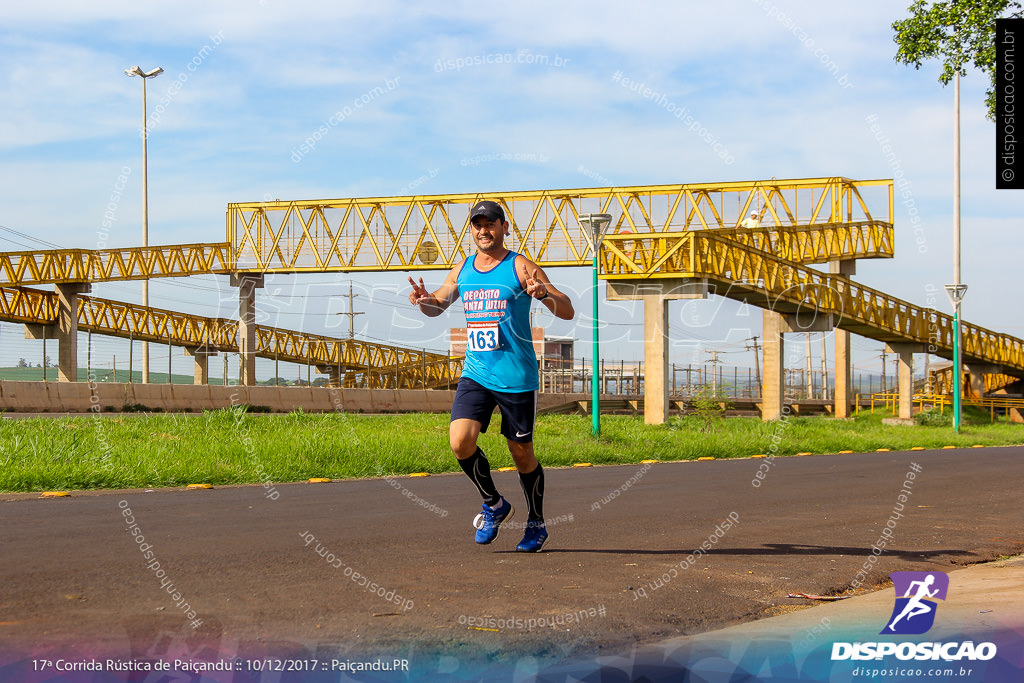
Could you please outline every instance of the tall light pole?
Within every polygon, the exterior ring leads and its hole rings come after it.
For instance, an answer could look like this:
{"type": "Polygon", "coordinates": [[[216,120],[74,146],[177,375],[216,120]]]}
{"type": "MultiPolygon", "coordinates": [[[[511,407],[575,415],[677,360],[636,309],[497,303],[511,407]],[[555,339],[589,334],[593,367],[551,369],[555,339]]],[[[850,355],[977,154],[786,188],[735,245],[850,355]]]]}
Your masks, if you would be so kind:
{"type": "Polygon", "coordinates": [[[580,223],[589,230],[592,238],[593,256],[593,289],[592,336],[593,340],[592,403],[592,435],[596,437],[600,435],[600,396],[599,366],[600,362],[599,341],[598,280],[598,255],[601,239],[611,222],[612,218],[611,214],[580,214],[580,223]]]}
{"type": "Polygon", "coordinates": [[[954,283],[944,286],[954,308],[953,351],[953,378],[954,382],[953,411],[953,426],[955,432],[959,432],[961,422],[962,370],[962,342],[960,328],[961,304],[968,286],[961,283],[960,255],[960,74],[958,63],[954,77],[954,170],[953,209],[954,283]]]}
{"type": "MultiPolygon", "coordinates": [[[[144,72],[139,66],[135,65],[124,70],[125,74],[131,77],[138,76],[142,78],[143,90],[143,127],[142,131],[143,147],[143,174],[142,178],[143,192],[143,201],[142,205],[143,217],[143,234],[142,247],[148,247],[148,161],[147,157],[148,129],[148,113],[146,101],[146,80],[157,76],[163,72],[162,67],[158,67],[148,72],[144,72]]],[[[143,356],[143,383],[150,383],[149,343],[144,341],[142,346],[143,356]]],[[[149,307],[149,283],[147,278],[143,283],[143,306],[149,307]]]]}

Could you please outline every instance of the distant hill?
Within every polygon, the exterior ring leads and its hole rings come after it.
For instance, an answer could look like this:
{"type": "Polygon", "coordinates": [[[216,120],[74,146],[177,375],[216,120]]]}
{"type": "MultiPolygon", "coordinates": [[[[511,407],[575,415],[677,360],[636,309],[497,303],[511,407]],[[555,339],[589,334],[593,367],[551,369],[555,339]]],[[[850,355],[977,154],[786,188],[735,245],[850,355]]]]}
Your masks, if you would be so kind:
{"type": "MultiPolygon", "coordinates": [[[[0,380],[27,381],[44,381],[43,368],[37,367],[0,367],[0,380]]],[[[127,369],[118,369],[115,377],[113,372],[108,369],[93,369],[94,382],[129,382],[129,373],[127,369]]],[[[193,384],[194,380],[193,375],[171,374],[171,384],[193,384]]],[[[151,384],[167,384],[167,373],[150,372],[151,384]]],[[[58,372],[56,367],[46,368],[46,381],[58,382],[58,372]]],[[[78,382],[90,382],[88,371],[84,368],[78,368],[78,382]]],[[[142,373],[140,369],[131,373],[131,381],[135,383],[142,383],[142,373]]],[[[210,376],[209,385],[223,385],[222,376],[210,376]]],[[[295,386],[295,380],[287,380],[280,378],[280,386],[295,386]]],[[[273,385],[273,379],[257,381],[257,385],[273,385]]],[[[326,383],[326,378],[321,378],[321,385],[326,383]]],[[[301,385],[306,385],[305,379],[301,385]]]]}
{"type": "MultiPolygon", "coordinates": [[[[22,368],[16,367],[2,367],[0,371],[0,380],[31,381],[44,381],[43,368],[35,367],[22,368]]],[[[110,369],[93,369],[93,381],[100,382],[129,382],[129,373],[127,369],[117,370],[116,379],[110,369]]],[[[171,378],[173,384],[193,384],[193,379],[192,375],[173,374],[171,378]]],[[[150,377],[152,383],[167,383],[167,373],[151,372],[150,377]]],[[[58,371],[56,367],[46,368],[46,381],[58,382],[58,371]]],[[[78,382],[90,382],[89,373],[85,368],[78,368],[78,382]]],[[[142,383],[142,370],[131,373],[131,382],[142,383]]],[[[221,378],[211,378],[210,384],[221,385],[221,378]]]]}

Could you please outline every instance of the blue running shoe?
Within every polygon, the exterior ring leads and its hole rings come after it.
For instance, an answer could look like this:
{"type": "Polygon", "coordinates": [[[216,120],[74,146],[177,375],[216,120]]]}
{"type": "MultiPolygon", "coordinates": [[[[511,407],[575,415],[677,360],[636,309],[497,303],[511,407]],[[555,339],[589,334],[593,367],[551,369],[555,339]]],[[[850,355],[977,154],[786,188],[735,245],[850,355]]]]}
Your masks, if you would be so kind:
{"type": "Polygon", "coordinates": [[[475,518],[474,525],[477,529],[475,538],[476,544],[489,544],[497,537],[501,523],[514,514],[514,507],[502,497],[502,504],[495,510],[484,502],[482,513],[475,518]]]}
{"type": "Polygon", "coordinates": [[[530,519],[527,523],[526,530],[523,538],[516,548],[517,552],[539,552],[542,548],[548,537],[544,521],[538,522],[530,519]]]}

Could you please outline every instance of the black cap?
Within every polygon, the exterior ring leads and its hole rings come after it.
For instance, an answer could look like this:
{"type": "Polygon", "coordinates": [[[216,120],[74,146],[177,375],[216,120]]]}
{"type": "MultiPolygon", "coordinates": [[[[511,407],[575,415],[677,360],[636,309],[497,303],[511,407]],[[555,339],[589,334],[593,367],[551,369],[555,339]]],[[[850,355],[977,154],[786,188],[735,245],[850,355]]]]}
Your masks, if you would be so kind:
{"type": "Polygon", "coordinates": [[[472,223],[474,219],[481,216],[489,220],[497,220],[503,222],[505,221],[505,215],[503,210],[500,205],[492,201],[486,200],[481,201],[474,205],[470,213],[470,222],[472,223]]]}

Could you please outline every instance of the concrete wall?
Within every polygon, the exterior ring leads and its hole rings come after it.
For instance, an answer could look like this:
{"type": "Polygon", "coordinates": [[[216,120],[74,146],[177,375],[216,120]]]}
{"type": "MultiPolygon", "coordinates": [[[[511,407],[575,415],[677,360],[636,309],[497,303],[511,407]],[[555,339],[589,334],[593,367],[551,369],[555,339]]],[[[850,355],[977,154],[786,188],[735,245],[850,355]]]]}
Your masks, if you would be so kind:
{"type": "MultiPolygon", "coordinates": [[[[0,380],[0,410],[19,412],[87,412],[97,405],[101,411],[121,411],[126,404],[137,404],[170,412],[213,410],[243,404],[268,407],[275,412],[289,412],[300,408],[308,412],[324,412],[335,411],[372,413],[395,412],[449,412],[455,391],[439,390],[334,389],[322,387],[231,386],[68,382],[35,382],[0,380]]],[[[540,394],[540,408],[586,397],[582,394],[540,394]]]]}

